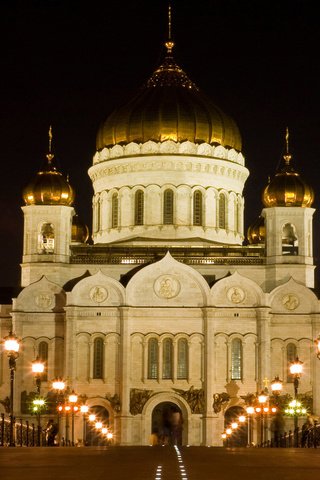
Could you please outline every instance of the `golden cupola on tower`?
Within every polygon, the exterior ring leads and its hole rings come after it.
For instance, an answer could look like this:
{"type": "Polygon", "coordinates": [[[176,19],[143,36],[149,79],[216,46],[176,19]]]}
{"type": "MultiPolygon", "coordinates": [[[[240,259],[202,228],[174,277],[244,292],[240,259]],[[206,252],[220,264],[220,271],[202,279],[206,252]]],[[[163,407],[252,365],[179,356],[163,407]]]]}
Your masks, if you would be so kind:
{"type": "Polygon", "coordinates": [[[276,174],[274,178],[270,180],[267,186],[263,191],[262,200],[265,207],[311,207],[314,199],[314,193],[312,188],[301,178],[300,174],[295,171],[291,164],[291,157],[288,146],[289,134],[287,128],[286,133],[286,152],[283,157],[284,163],[280,170],[276,174]]]}
{"type": "Polygon", "coordinates": [[[265,224],[264,217],[260,216],[259,216],[257,220],[250,225],[247,232],[247,237],[249,244],[253,245],[266,243],[265,242],[265,224]]]}
{"type": "Polygon", "coordinates": [[[69,182],[57,169],[54,165],[54,156],[51,150],[52,134],[52,130],[50,126],[49,135],[49,152],[46,156],[47,160],[45,166],[38,172],[33,180],[26,187],[23,192],[23,198],[27,206],[28,205],[64,205],[68,206],[72,205],[75,196],[74,191],[69,182]]]}
{"type": "Polygon", "coordinates": [[[73,217],[72,222],[72,228],[71,237],[72,243],[85,243],[88,241],[89,237],[89,229],[87,225],[83,222],[81,220],[77,214],[76,213],[73,217]]]}
{"type": "Polygon", "coordinates": [[[189,141],[196,144],[205,143],[219,145],[241,151],[241,137],[237,126],[235,122],[202,93],[175,61],[172,55],[174,43],[171,39],[170,26],[169,22],[169,39],[165,44],[167,51],[164,61],[154,72],[147,82],[127,104],[114,111],[101,125],[97,135],[97,150],[100,151],[105,147],[109,148],[117,144],[126,145],[131,142],[144,143],[148,141],[161,142],[168,140],[179,142],[189,141]]]}

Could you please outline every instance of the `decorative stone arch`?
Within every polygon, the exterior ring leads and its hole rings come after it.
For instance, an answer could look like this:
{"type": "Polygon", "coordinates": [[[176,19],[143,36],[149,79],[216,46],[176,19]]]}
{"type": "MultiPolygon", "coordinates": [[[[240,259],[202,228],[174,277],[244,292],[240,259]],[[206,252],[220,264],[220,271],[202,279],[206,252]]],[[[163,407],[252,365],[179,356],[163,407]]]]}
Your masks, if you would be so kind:
{"type": "Polygon", "coordinates": [[[228,307],[258,307],[262,305],[268,305],[266,294],[262,290],[260,286],[252,280],[240,274],[236,271],[231,275],[221,279],[214,284],[211,289],[211,298],[214,305],[228,307]]]}
{"type": "Polygon", "coordinates": [[[282,313],[291,314],[308,314],[319,313],[319,301],[315,294],[308,288],[304,285],[297,282],[291,277],[288,281],[272,290],[269,295],[269,300],[273,315],[274,314],[284,314],[282,313]]]}
{"type": "Polygon", "coordinates": [[[151,432],[152,428],[152,415],[154,408],[158,405],[162,403],[171,403],[177,406],[181,410],[183,421],[182,444],[186,445],[190,443],[189,439],[190,439],[192,427],[191,420],[192,413],[189,405],[185,399],[180,395],[174,392],[162,392],[154,394],[150,399],[148,399],[143,408],[141,417],[142,425],[142,444],[148,445],[151,432]]]}

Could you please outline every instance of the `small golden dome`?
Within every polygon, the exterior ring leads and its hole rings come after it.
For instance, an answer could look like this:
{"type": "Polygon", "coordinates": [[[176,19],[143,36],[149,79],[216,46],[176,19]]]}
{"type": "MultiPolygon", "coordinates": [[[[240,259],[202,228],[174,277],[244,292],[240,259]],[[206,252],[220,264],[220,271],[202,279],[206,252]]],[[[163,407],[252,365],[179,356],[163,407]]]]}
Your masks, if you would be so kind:
{"type": "Polygon", "coordinates": [[[281,169],[269,183],[265,189],[262,196],[262,200],[265,207],[273,207],[280,206],[291,207],[289,206],[298,207],[311,207],[314,200],[314,193],[312,188],[308,185],[306,183],[290,164],[291,156],[288,152],[288,141],[289,135],[287,129],[286,136],[287,147],[286,154],[283,156],[284,160],[284,165],[281,169]]]}
{"type": "Polygon", "coordinates": [[[89,237],[89,229],[87,225],[80,220],[78,215],[77,214],[73,216],[72,224],[72,228],[71,239],[72,243],[86,243],[89,237]]]}
{"type": "Polygon", "coordinates": [[[23,198],[27,206],[28,205],[72,205],[75,196],[74,191],[69,182],[56,168],[53,164],[54,155],[51,152],[52,131],[50,126],[49,133],[49,152],[46,157],[47,159],[46,165],[36,174],[36,176],[23,191],[23,198]]]}
{"type": "Polygon", "coordinates": [[[100,127],[97,136],[96,146],[98,151],[116,144],[127,144],[131,142],[144,143],[148,141],[161,142],[168,140],[179,142],[189,141],[195,143],[219,144],[240,151],[242,143],[238,128],[233,119],[225,114],[207,98],[187,76],[185,72],[176,64],[171,54],[174,43],[166,41],[167,55],[163,63],[155,71],[147,82],[133,98],[125,105],[113,112],[100,127]]]}
{"type": "Polygon", "coordinates": [[[260,216],[259,217],[253,224],[249,226],[247,233],[247,237],[250,244],[254,245],[257,244],[261,244],[265,243],[265,224],[264,217],[260,216]]]}

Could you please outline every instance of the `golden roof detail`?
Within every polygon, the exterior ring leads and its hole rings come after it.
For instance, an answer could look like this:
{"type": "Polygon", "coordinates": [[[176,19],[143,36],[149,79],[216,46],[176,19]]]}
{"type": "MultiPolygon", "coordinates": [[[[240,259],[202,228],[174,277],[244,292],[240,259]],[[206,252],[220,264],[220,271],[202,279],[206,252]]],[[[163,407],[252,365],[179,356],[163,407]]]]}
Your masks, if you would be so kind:
{"type": "Polygon", "coordinates": [[[26,187],[23,192],[23,198],[27,206],[28,205],[72,205],[75,196],[74,191],[69,182],[56,168],[53,163],[54,159],[54,155],[51,148],[52,144],[52,128],[50,125],[49,134],[49,153],[46,155],[47,161],[44,167],[38,172],[33,180],[26,187]]]}
{"type": "Polygon", "coordinates": [[[101,125],[97,134],[96,147],[99,152],[105,147],[109,148],[117,144],[126,145],[132,142],[138,143],[145,143],[149,141],[160,142],[171,140],[178,142],[188,141],[199,144],[204,143],[219,145],[241,151],[242,143],[238,128],[232,118],[227,115],[199,90],[173,58],[172,51],[174,44],[171,38],[171,11],[169,7],[169,34],[165,46],[167,51],[164,60],[133,98],[126,104],[114,111],[101,125]]]}
{"type": "Polygon", "coordinates": [[[314,199],[314,194],[313,190],[301,177],[299,173],[295,171],[291,164],[292,155],[289,152],[289,132],[287,127],[285,136],[286,144],[286,151],[283,157],[284,161],[282,168],[275,174],[274,178],[270,180],[263,193],[262,200],[265,207],[285,206],[286,207],[294,206],[303,207],[311,207],[314,199]]]}

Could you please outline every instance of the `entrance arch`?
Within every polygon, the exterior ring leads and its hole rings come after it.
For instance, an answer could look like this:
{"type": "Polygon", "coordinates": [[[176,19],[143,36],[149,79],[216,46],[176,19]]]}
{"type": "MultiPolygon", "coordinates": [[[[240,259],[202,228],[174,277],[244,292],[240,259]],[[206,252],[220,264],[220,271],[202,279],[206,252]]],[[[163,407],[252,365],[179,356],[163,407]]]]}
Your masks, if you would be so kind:
{"type": "Polygon", "coordinates": [[[192,414],[189,404],[182,396],[173,392],[159,392],[151,397],[146,403],[142,412],[142,444],[146,445],[150,445],[150,436],[152,433],[152,427],[156,427],[155,422],[153,425],[153,419],[157,420],[157,415],[161,415],[161,411],[162,407],[159,407],[159,411],[154,413],[154,411],[160,404],[168,404],[176,408],[181,412],[183,423],[181,444],[185,445],[189,444],[194,445],[201,443],[201,419],[195,418],[192,424],[192,429],[190,421],[192,414]]]}
{"type": "Polygon", "coordinates": [[[157,435],[158,437],[159,444],[164,445],[177,445],[181,446],[182,444],[183,418],[181,409],[174,403],[170,402],[162,402],[155,406],[152,412],[151,433],[157,435]]]}
{"type": "Polygon", "coordinates": [[[224,424],[225,428],[228,428],[232,422],[238,422],[238,427],[233,431],[231,435],[228,439],[228,446],[233,447],[246,447],[248,442],[248,427],[247,420],[241,424],[238,419],[240,415],[245,415],[247,418],[244,408],[240,406],[234,406],[227,409],[225,413],[225,417],[224,424]]]}

